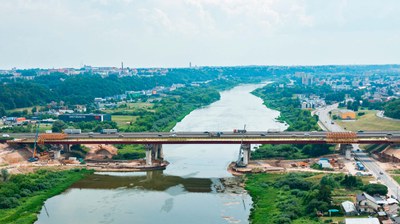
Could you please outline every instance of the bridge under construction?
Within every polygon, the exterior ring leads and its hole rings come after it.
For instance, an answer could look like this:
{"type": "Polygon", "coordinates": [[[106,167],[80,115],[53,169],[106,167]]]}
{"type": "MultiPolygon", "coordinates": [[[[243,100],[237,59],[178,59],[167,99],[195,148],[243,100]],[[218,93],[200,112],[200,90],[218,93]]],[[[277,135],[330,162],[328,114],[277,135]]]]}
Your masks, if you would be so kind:
{"type": "MultiPolygon", "coordinates": [[[[242,164],[247,166],[250,156],[251,144],[341,144],[341,149],[345,149],[348,144],[400,144],[400,131],[381,131],[357,132],[279,132],[271,133],[259,131],[255,131],[243,133],[227,132],[212,132],[206,131],[204,132],[144,132],[104,134],[96,133],[67,134],[63,133],[47,133],[39,134],[37,143],[41,145],[46,144],[59,144],[64,145],[64,149],[68,151],[71,145],[78,144],[141,144],[145,145],[146,151],[146,164],[151,165],[153,159],[163,159],[163,153],[162,144],[241,144],[242,164]]],[[[15,133],[10,135],[10,139],[1,141],[10,144],[33,144],[35,141],[35,134],[29,133],[15,133]]]]}

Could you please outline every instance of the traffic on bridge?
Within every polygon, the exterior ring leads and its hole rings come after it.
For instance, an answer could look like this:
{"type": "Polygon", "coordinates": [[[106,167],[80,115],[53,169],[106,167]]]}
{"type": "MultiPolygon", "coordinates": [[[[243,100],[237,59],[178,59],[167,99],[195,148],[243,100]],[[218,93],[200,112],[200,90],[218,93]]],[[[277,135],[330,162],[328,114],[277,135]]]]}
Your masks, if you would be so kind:
{"type": "MultiPolygon", "coordinates": [[[[327,144],[341,144],[391,144],[400,143],[400,131],[385,131],[351,132],[293,132],[279,132],[257,131],[235,132],[207,131],[202,132],[130,132],[101,134],[92,132],[88,133],[71,134],[59,133],[47,133],[39,134],[38,144],[327,144]]],[[[2,141],[12,144],[29,144],[35,142],[35,133],[14,133],[8,135],[9,139],[2,141]]]]}

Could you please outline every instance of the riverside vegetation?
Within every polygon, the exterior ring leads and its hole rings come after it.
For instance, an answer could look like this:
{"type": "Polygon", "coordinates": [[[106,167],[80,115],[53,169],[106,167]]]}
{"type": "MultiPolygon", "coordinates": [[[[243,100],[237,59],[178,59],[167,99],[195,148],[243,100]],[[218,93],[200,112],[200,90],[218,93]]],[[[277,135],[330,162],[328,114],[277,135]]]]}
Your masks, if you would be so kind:
{"type": "Polygon", "coordinates": [[[19,174],[3,177],[0,183],[0,223],[17,223],[15,224],[33,223],[37,218],[37,214],[41,209],[45,201],[45,200],[62,192],[75,182],[83,178],[88,174],[94,173],[93,171],[82,169],[76,169],[61,171],[51,171],[42,169],[30,174],[19,174]]]}
{"type": "Polygon", "coordinates": [[[251,223],[258,224],[284,224],[288,223],[299,224],[310,224],[323,223],[325,222],[318,218],[318,214],[328,215],[328,209],[338,209],[339,213],[331,214],[334,216],[343,216],[340,206],[341,202],[351,199],[352,195],[364,191],[370,194],[378,193],[383,195],[387,194],[387,187],[380,184],[364,184],[362,179],[358,177],[341,174],[330,174],[326,175],[315,173],[302,173],[270,174],[253,174],[247,175],[246,185],[246,189],[252,197],[253,205],[250,216],[251,223]]]}
{"type": "MultiPolygon", "coordinates": [[[[278,120],[285,122],[289,125],[287,131],[315,131],[320,130],[318,124],[318,118],[316,115],[312,116],[310,111],[301,109],[299,101],[294,95],[307,93],[312,90],[301,88],[279,88],[279,83],[273,83],[262,88],[256,90],[252,93],[264,100],[265,105],[269,108],[277,110],[281,113],[278,120]]],[[[327,154],[332,153],[334,146],[325,144],[321,145],[301,144],[283,144],[281,145],[263,145],[259,147],[252,153],[251,157],[254,159],[279,158],[288,159],[301,159],[311,157],[316,157],[327,154]]],[[[340,96],[333,95],[328,95],[333,99],[340,96]]],[[[315,87],[312,91],[316,92],[315,87]]]]}

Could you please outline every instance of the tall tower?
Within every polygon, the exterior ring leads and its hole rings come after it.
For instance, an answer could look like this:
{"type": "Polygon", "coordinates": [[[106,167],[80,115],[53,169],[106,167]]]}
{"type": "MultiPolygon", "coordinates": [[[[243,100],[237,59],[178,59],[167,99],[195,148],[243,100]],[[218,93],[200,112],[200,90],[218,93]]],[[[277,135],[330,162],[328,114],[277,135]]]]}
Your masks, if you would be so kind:
{"type": "Polygon", "coordinates": [[[123,70],[124,69],[123,64],[123,62],[121,62],[121,70],[123,70]]]}

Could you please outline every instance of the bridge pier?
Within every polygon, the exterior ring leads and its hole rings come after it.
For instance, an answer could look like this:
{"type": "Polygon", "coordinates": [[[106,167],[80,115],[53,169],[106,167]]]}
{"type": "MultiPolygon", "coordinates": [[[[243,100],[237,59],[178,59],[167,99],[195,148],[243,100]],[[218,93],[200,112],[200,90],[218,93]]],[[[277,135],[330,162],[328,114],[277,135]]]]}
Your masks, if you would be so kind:
{"type": "Polygon", "coordinates": [[[241,146],[243,150],[243,165],[246,166],[248,165],[250,158],[251,149],[251,145],[249,144],[242,144],[242,146],[241,146]]]}
{"type": "Polygon", "coordinates": [[[64,152],[70,152],[70,145],[68,144],[64,144],[62,145],[64,152]]]}
{"type": "Polygon", "coordinates": [[[152,165],[152,148],[153,148],[152,144],[147,144],[145,145],[146,153],[146,165],[152,165]]]}
{"type": "Polygon", "coordinates": [[[152,165],[152,161],[157,159],[162,160],[163,160],[163,149],[162,144],[147,144],[145,145],[146,153],[146,165],[152,165]]]}
{"type": "Polygon", "coordinates": [[[350,144],[339,144],[339,146],[340,154],[345,155],[345,158],[349,160],[350,158],[351,160],[351,153],[352,145],[350,144]]]}

